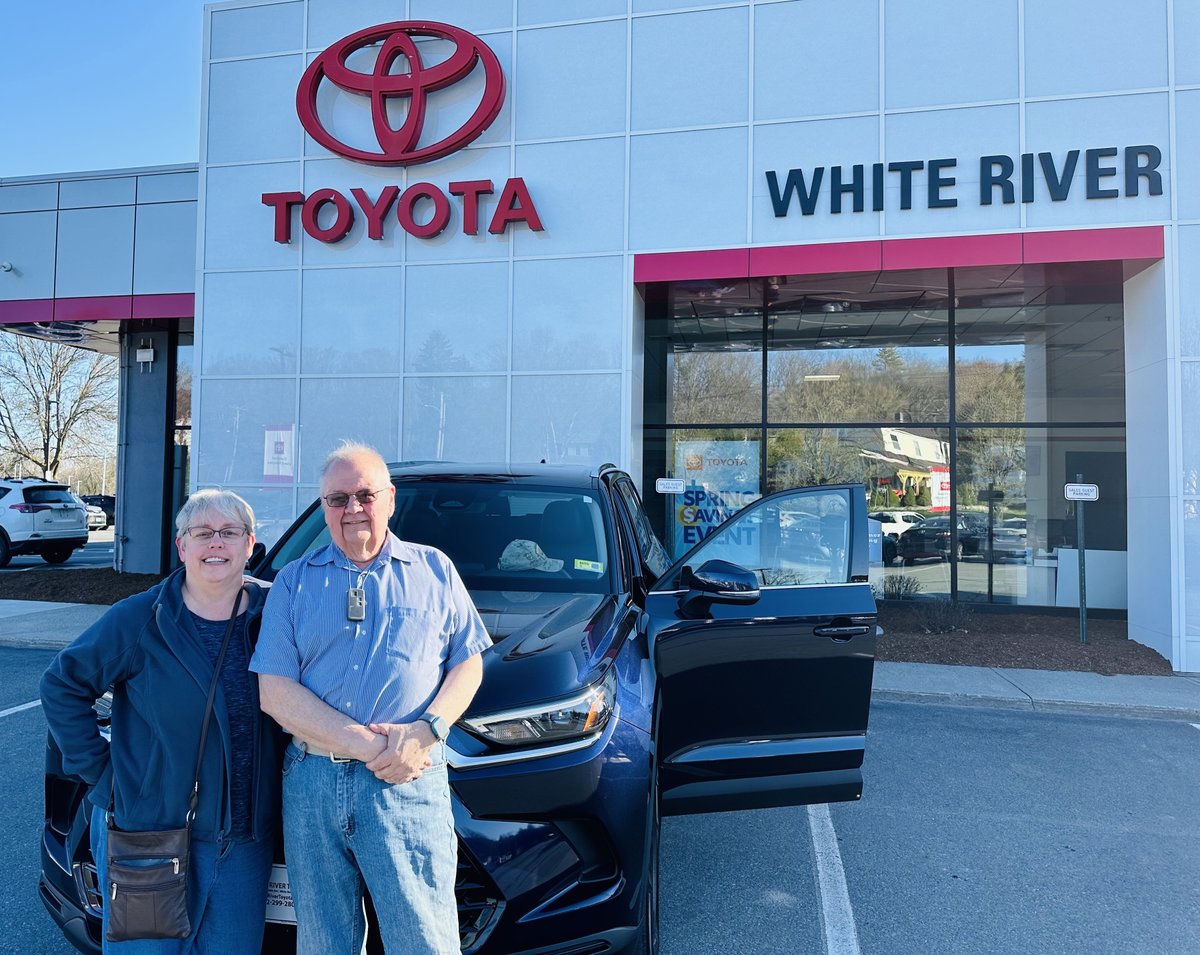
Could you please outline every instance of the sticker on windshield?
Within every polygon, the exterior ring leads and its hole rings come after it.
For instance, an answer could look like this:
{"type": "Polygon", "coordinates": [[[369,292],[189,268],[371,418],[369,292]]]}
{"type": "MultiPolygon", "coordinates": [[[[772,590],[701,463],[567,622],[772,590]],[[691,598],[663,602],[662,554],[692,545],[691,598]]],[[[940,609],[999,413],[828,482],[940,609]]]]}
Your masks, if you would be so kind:
{"type": "Polygon", "coordinates": [[[574,559],[574,569],[598,573],[603,573],[604,569],[603,563],[584,559],[574,559]]]}

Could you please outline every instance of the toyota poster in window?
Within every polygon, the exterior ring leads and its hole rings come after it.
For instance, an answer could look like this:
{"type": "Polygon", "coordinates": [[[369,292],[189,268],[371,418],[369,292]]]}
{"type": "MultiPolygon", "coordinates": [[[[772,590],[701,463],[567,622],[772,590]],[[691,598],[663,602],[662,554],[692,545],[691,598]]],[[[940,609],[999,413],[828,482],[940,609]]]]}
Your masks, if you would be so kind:
{"type": "MultiPolygon", "coordinates": [[[[673,550],[677,557],[707,537],[734,513],[761,496],[759,486],[759,445],[752,441],[680,441],[675,446],[675,476],[683,478],[686,484],[684,493],[675,497],[675,512],[673,550]]],[[[753,555],[752,541],[747,539],[748,554],[753,555]]]]}

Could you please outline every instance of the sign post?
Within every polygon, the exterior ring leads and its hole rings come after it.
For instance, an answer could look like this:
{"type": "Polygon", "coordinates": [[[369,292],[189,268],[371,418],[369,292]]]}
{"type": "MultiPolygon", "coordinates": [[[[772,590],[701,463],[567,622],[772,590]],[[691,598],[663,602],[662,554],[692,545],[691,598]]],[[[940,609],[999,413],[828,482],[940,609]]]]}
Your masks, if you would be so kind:
{"type": "Polygon", "coordinates": [[[1004,490],[996,488],[994,483],[989,483],[988,488],[978,492],[978,499],[987,501],[988,508],[986,550],[988,598],[989,603],[993,602],[994,575],[994,521],[996,504],[1004,500],[1004,490]]]}
{"type": "Polygon", "coordinates": [[[1085,536],[1084,503],[1099,500],[1099,490],[1097,485],[1082,483],[1083,474],[1076,474],[1077,483],[1064,485],[1064,499],[1075,502],[1077,531],[1079,587],[1080,638],[1082,643],[1087,644],[1086,574],[1085,559],[1085,536]]]}

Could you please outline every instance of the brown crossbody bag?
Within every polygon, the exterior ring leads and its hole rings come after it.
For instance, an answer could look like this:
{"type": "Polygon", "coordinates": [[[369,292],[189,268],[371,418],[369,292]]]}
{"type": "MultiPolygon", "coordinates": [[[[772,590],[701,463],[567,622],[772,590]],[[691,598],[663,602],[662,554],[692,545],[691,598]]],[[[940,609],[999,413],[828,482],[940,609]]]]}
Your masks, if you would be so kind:
{"type": "Polygon", "coordinates": [[[234,628],[243,591],[238,590],[209,688],[185,827],[177,829],[158,831],[124,831],[116,828],[111,811],[107,816],[107,897],[105,901],[108,912],[107,940],[114,942],[144,939],[180,939],[190,937],[192,929],[187,905],[191,826],[197,810],[200,772],[216,691],[224,659],[234,628]]]}

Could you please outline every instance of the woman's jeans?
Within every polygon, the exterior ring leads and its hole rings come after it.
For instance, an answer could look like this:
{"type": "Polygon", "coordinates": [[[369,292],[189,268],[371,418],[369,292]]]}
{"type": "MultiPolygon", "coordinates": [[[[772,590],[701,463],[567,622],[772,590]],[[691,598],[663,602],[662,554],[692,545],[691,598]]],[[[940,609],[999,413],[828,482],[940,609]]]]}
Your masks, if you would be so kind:
{"type": "Polygon", "coordinates": [[[193,932],[188,939],[154,939],[114,942],[107,941],[108,916],[107,891],[107,832],[105,811],[94,807],[91,822],[91,845],[98,872],[98,884],[105,893],[103,950],[106,955],[259,955],[262,944],[267,888],[273,858],[274,838],[266,838],[256,842],[227,842],[220,844],[192,839],[188,879],[188,908],[193,932]]]}
{"type": "Polygon", "coordinates": [[[333,762],[328,758],[304,753],[292,743],[285,754],[283,792],[285,849],[297,923],[298,955],[327,955],[359,951],[364,938],[363,886],[371,895],[385,949],[391,955],[457,955],[460,951],[455,887],[457,848],[443,746],[432,750],[433,764],[412,784],[383,783],[359,761],[333,762]]]}

